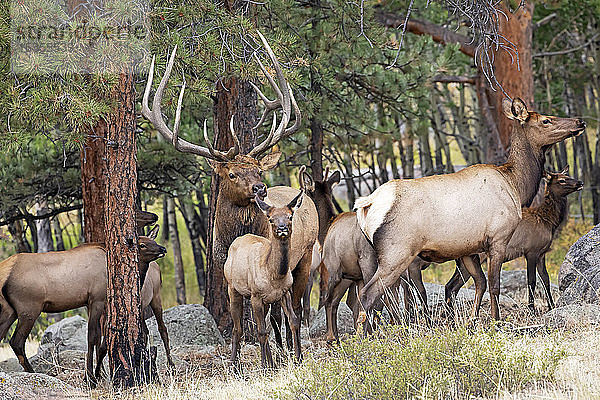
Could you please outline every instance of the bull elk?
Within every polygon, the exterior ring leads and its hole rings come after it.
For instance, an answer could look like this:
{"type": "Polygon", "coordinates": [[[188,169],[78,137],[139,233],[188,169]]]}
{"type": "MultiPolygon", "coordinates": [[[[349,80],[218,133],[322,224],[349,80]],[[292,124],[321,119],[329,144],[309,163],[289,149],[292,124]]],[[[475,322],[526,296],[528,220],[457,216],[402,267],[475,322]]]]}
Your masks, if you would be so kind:
{"type": "MultiPolygon", "coordinates": [[[[171,142],[178,151],[192,153],[206,158],[216,174],[220,177],[215,209],[213,237],[213,260],[216,271],[222,271],[229,247],[236,237],[249,233],[267,237],[269,226],[268,220],[258,208],[254,200],[256,195],[263,201],[266,197],[273,205],[280,206],[287,204],[298,194],[298,190],[283,186],[267,189],[261,178],[262,172],[274,168],[282,153],[276,152],[260,157],[280,141],[297,131],[301,122],[301,114],[291,89],[285,78],[275,55],[264,37],[258,32],[259,36],[276,72],[275,80],[255,54],[255,59],[277,96],[276,100],[269,100],[258,87],[252,85],[265,105],[265,109],[254,130],[262,125],[269,113],[273,112],[273,122],[269,133],[265,139],[245,154],[240,154],[240,143],[234,130],[233,117],[229,125],[232,138],[235,144],[227,151],[216,150],[209,141],[205,122],[203,132],[207,147],[191,143],[179,137],[180,117],[185,87],[184,83],[179,95],[173,127],[173,130],[169,129],[162,115],[161,104],[165,88],[172,70],[176,51],[176,47],[172,52],[164,74],[158,86],[150,110],[149,99],[153,79],[154,60],[152,64],[142,102],[142,112],[167,141],[171,142]],[[275,110],[282,108],[282,120],[278,124],[275,110]],[[295,116],[294,124],[288,128],[293,112],[295,116]]],[[[290,263],[294,280],[292,287],[292,300],[294,312],[302,318],[302,295],[307,284],[310,267],[312,248],[317,236],[317,214],[313,201],[305,198],[300,209],[294,215],[294,219],[301,218],[307,222],[308,227],[305,231],[295,230],[291,239],[290,263]]],[[[272,312],[272,324],[278,325],[277,317],[272,312]]],[[[277,343],[281,345],[281,338],[279,334],[277,343]]],[[[214,279],[222,279],[217,274],[214,279]]]]}
{"type": "MultiPolygon", "coordinates": [[[[496,320],[500,318],[498,304],[501,264],[505,257],[507,245],[522,216],[522,206],[529,205],[536,193],[542,176],[546,150],[552,145],[565,139],[580,134],[585,128],[585,123],[582,119],[547,116],[528,111],[524,102],[517,98],[512,101],[503,100],[504,115],[514,122],[508,161],[503,165],[474,165],[452,174],[425,177],[412,180],[392,180],[382,185],[369,196],[357,199],[355,206],[360,227],[374,246],[378,263],[378,270],[359,295],[363,309],[359,319],[364,322],[374,303],[386,288],[394,284],[416,256],[432,262],[442,262],[482,252],[488,255],[488,274],[492,317],[496,320]]],[[[475,303],[472,316],[478,315],[480,305],[475,303]]]]}
{"type": "Polygon", "coordinates": [[[230,247],[224,269],[224,274],[227,282],[230,302],[230,310],[234,325],[232,336],[232,349],[231,362],[234,367],[239,368],[238,355],[242,333],[243,297],[250,297],[255,321],[257,326],[259,342],[261,347],[261,360],[263,368],[274,368],[265,321],[266,310],[271,303],[280,302],[291,326],[295,353],[297,360],[301,359],[299,329],[299,321],[292,309],[291,298],[289,290],[293,282],[289,260],[291,243],[290,238],[293,233],[293,216],[302,203],[303,192],[300,192],[292,201],[283,207],[273,207],[264,202],[257,196],[255,202],[270,222],[269,238],[248,234],[236,238],[230,247]]]}
{"type": "MultiPolygon", "coordinates": [[[[523,208],[522,218],[509,241],[503,262],[507,262],[523,256],[527,259],[528,308],[535,313],[534,297],[536,282],[536,271],[540,275],[546,296],[549,309],[555,308],[551,293],[549,276],[545,264],[545,254],[549,251],[553,241],[562,227],[566,222],[568,214],[568,205],[567,196],[573,192],[581,190],[583,186],[582,182],[567,175],[568,171],[568,165],[564,170],[558,173],[545,173],[546,185],[543,203],[535,207],[523,208]]],[[[446,285],[446,302],[450,305],[453,298],[468,278],[468,272],[463,269],[459,265],[451,279],[446,285]]]]}
{"type": "MultiPolygon", "coordinates": [[[[88,311],[88,352],[86,360],[86,374],[91,384],[95,384],[93,372],[93,356],[95,347],[99,358],[99,351],[101,335],[100,322],[105,310],[107,291],[107,264],[105,246],[99,243],[91,243],[82,245],[66,251],[42,253],[18,253],[0,263],[0,338],[4,338],[13,322],[18,319],[17,326],[10,340],[10,344],[20,363],[26,372],[34,372],[25,354],[25,342],[40,312],[61,312],[85,306],[88,311]]],[[[147,270],[150,262],[164,256],[167,250],[153,240],[157,231],[149,237],[140,236],[138,245],[140,266],[147,270]]]]}

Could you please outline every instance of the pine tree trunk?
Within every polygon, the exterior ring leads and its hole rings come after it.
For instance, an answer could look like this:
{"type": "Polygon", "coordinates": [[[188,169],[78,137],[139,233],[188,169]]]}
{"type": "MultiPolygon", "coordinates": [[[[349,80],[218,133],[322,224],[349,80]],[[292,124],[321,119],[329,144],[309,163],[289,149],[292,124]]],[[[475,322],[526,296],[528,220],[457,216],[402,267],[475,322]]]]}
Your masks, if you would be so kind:
{"type": "Polygon", "coordinates": [[[16,221],[8,225],[8,229],[15,243],[15,248],[17,253],[28,253],[32,252],[31,244],[27,241],[23,227],[22,221],[16,221]]]}
{"type": "Polygon", "coordinates": [[[106,165],[105,161],[106,155],[106,135],[108,127],[106,121],[100,120],[88,135],[85,144],[80,153],[82,186],[82,199],[84,207],[84,240],[88,243],[92,242],[105,243],[105,219],[106,165]]]}
{"type": "Polygon", "coordinates": [[[187,229],[189,233],[195,265],[196,276],[199,290],[201,296],[204,296],[206,285],[206,277],[204,269],[204,261],[203,257],[204,251],[201,241],[207,240],[202,235],[200,218],[194,208],[191,198],[188,197],[184,198],[179,196],[179,201],[187,229]]]}
{"type": "MultiPolygon", "coordinates": [[[[50,222],[49,218],[44,219],[39,219],[35,221],[37,234],[37,253],[44,253],[54,251],[54,246],[50,222]]],[[[47,200],[43,200],[36,204],[36,211],[37,215],[42,215],[48,213],[47,200]]]]}
{"type": "Polygon", "coordinates": [[[168,197],[167,200],[168,218],[169,228],[169,235],[173,252],[174,276],[175,280],[176,296],[177,302],[179,305],[186,304],[186,298],[185,279],[182,256],[176,217],[175,206],[174,201],[172,197],[168,197]]]}
{"type": "Polygon", "coordinates": [[[113,93],[116,109],[109,114],[107,124],[106,167],[107,175],[105,197],[106,242],[108,279],[107,296],[107,333],[108,355],[113,384],[117,388],[128,388],[149,379],[149,360],[145,347],[145,338],[142,329],[140,287],[140,274],[138,260],[138,241],[134,208],[137,187],[135,123],[135,99],[134,76],[130,73],[121,73],[118,84],[113,93]]]}
{"type": "Polygon", "coordinates": [[[169,226],[168,207],[167,200],[168,196],[166,194],[162,199],[162,208],[163,214],[162,223],[163,223],[161,235],[162,242],[168,242],[169,238],[169,226]]]}
{"type": "Polygon", "coordinates": [[[55,216],[52,220],[54,235],[56,242],[56,250],[59,251],[64,251],[65,249],[64,241],[62,235],[62,228],[60,224],[59,216],[55,216]]]}

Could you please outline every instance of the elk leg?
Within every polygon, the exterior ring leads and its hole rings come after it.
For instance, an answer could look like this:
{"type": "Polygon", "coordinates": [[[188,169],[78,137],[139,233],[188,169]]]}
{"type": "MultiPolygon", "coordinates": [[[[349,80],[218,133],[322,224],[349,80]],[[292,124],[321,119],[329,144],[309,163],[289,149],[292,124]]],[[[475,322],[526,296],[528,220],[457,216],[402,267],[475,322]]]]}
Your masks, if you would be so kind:
{"type": "Polygon", "coordinates": [[[348,293],[346,300],[346,303],[353,313],[353,318],[355,322],[356,322],[360,308],[358,302],[358,298],[359,286],[364,286],[361,281],[357,282],[352,282],[349,288],[348,293]]]}
{"type": "Polygon", "coordinates": [[[296,360],[299,364],[302,360],[301,349],[301,344],[299,334],[298,336],[299,330],[297,328],[300,322],[293,310],[290,292],[288,290],[284,296],[281,301],[282,307],[290,326],[291,332],[293,332],[293,343],[296,360]]]}
{"type": "MultiPolygon", "coordinates": [[[[486,278],[481,267],[480,260],[478,255],[471,255],[459,259],[460,264],[463,266],[458,268],[462,276],[461,280],[466,280],[469,273],[473,278],[475,286],[475,292],[476,290],[474,305],[471,314],[471,319],[478,318],[482,299],[486,289],[486,278]],[[463,267],[465,271],[463,273],[463,267]]],[[[498,282],[498,295],[499,293],[499,274],[497,278],[498,282]]],[[[490,288],[492,283],[492,279],[490,274],[490,288]]],[[[495,300],[497,305],[497,296],[495,300]]],[[[460,289],[461,284],[457,290],[460,289]]],[[[492,305],[493,301],[491,301],[492,305]]]]}
{"type": "Polygon", "coordinates": [[[25,371],[30,373],[34,373],[34,371],[26,356],[25,347],[26,339],[31,331],[37,317],[41,313],[34,311],[25,315],[18,315],[18,319],[17,326],[10,340],[10,345],[25,371]]]}
{"type": "MultiPolygon", "coordinates": [[[[93,362],[94,358],[94,349],[96,349],[97,354],[97,358],[100,358],[100,352],[99,348],[101,347],[101,327],[100,322],[104,309],[104,302],[93,302],[88,307],[88,312],[89,316],[88,325],[88,350],[86,360],[86,377],[91,387],[95,387],[97,383],[94,374],[93,362]]],[[[96,369],[100,368],[98,365],[96,369]]]]}
{"type": "Polygon", "coordinates": [[[320,272],[319,281],[319,302],[318,309],[320,309],[324,303],[325,299],[325,295],[328,291],[329,274],[328,269],[322,261],[319,267],[320,272]]]}
{"type": "Polygon", "coordinates": [[[342,279],[333,289],[329,295],[325,305],[327,329],[326,339],[327,343],[339,340],[337,321],[337,311],[342,298],[353,281],[345,279],[342,279]]]}
{"type": "MultiPolygon", "coordinates": [[[[158,330],[162,340],[164,346],[169,368],[174,368],[175,366],[171,357],[170,350],[168,334],[163,318],[163,313],[162,304],[160,296],[155,295],[152,299],[150,305],[152,309],[156,319],[158,330]]],[[[145,326],[145,320],[144,323],[145,326]]]]}
{"type": "Polygon", "coordinates": [[[502,262],[504,258],[505,246],[502,250],[492,247],[489,252],[488,261],[488,282],[490,294],[491,315],[494,320],[500,320],[499,308],[500,282],[500,277],[502,262]]]}
{"type": "Polygon", "coordinates": [[[0,295],[0,340],[3,340],[6,336],[9,329],[17,318],[17,315],[15,311],[5,299],[0,295]]]}
{"type": "Polygon", "coordinates": [[[303,318],[302,323],[303,321],[309,327],[310,306],[310,300],[312,288],[314,283],[314,279],[315,271],[311,271],[309,275],[308,281],[303,297],[302,305],[303,307],[303,318]]]}
{"type": "Polygon", "coordinates": [[[456,266],[454,274],[445,286],[445,302],[449,310],[453,313],[453,303],[460,289],[467,281],[470,277],[470,274],[464,264],[462,258],[456,259],[456,266]]]}
{"type": "Polygon", "coordinates": [[[260,297],[256,296],[252,296],[251,299],[252,309],[254,314],[254,318],[257,326],[258,337],[261,349],[261,363],[263,368],[274,368],[274,365],[268,341],[268,335],[265,322],[265,306],[260,297]]]}
{"type": "MultiPolygon", "coordinates": [[[[298,319],[302,321],[303,314],[302,299],[309,277],[312,260],[312,249],[308,249],[300,260],[296,267],[292,272],[293,282],[291,289],[291,293],[293,310],[298,319]]],[[[300,337],[300,327],[299,324],[296,328],[298,337],[300,337]]],[[[288,343],[291,336],[287,335],[288,339],[288,343]]]]}
{"type": "MultiPolygon", "coordinates": [[[[404,271],[406,272],[400,277],[399,281],[403,291],[404,308],[406,313],[410,316],[414,310],[414,306],[415,302],[412,292],[409,285],[409,279],[408,271],[404,271]]],[[[400,315],[396,315],[397,319],[396,323],[400,323],[400,315]]]]}
{"type": "Polygon", "coordinates": [[[414,267],[413,268],[409,267],[409,271],[408,272],[410,279],[409,283],[412,284],[417,291],[419,297],[419,301],[420,301],[423,307],[423,312],[426,317],[429,318],[430,314],[427,302],[427,295],[422,279],[421,267],[419,263],[418,268],[414,267]]]}
{"type": "Polygon", "coordinates": [[[274,333],[275,339],[277,346],[280,350],[283,350],[282,336],[281,333],[282,322],[281,305],[278,303],[273,303],[270,307],[270,320],[274,333]]]}
{"type": "Polygon", "coordinates": [[[379,267],[371,279],[369,280],[360,294],[360,304],[363,310],[359,314],[357,323],[360,329],[360,324],[365,324],[363,328],[368,328],[368,324],[367,316],[370,316],[373,307],[376,301],[381,298],[386,288],[390,287],[396,283],[400,277],[407,269],[409,265],[414,259],[416,255],[412,255],[409,253],[392,255],[393,259],[386,257],[390,253],[386,252],[380,257],[379,267]],[[396,263],[394,260],[398,260],[396,263]]]}
{"type": "Polygon", "coordinates": [[[528,254],[526,258],[527,262],[527,275],[528,297],[528,307],[531,312],[535,314],[535,290],[537,277],[536,274],[536,265],[538,261],[539,257],[528,254]]]}
{"type": "Polygon", "coordinates": [[[103,364],[103,360],[105,357],[107,353],[107,349],[106,336],[104,335],[99,346],[97,347],[96,352],[96,365],[95,374],[94,374],[97,380],[99,380],[104,370],[103,364]]]}
{"type": "Polygon", "coordinates": [[[545,259],[545,254],[538,259],[537,266],[537,271],[540,276],[546,294],[548,305],[549,310],[554,309],[554,304],[551,292],[549,276],[546,266],[545,259]]]}
{"type": "Polygon", "coordinates": [[[240,347],[240,342],[243,332],[243,326],[242,322],[243,314],[243,297],[229,285],[228,290],[230,305],[230,311],[233,323],[232,338],[232,352],[230,361],[235,371],[239,373],[239,364],[238,355],[240,347]]]}

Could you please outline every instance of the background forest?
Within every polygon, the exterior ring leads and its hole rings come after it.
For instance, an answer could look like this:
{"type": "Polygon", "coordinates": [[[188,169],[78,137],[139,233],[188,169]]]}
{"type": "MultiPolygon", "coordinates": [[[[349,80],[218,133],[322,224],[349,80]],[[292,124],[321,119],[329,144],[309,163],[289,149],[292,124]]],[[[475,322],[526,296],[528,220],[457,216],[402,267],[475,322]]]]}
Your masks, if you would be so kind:
{"type": "MultiPolygon", "coordinates": [[[[305,119],[299,132],[278,145],[284,155],[276,169],[264,178],[268,186],[283,184],[297,186],[296,170],[306,164],[315,180],[322,178],[325,167],[341,171],[343,178],[335,193],[338,209],[348,210],[359,195],[370,193],[387,180],[453,172],[473,163],[502,161],[509,143],[500,123],[490,116],[490,99],[502,90],[487,80],[471,47],[478,43],[461,12],[449,13],[448,4],[417,0],[406,1],[305,1],[277,0],[261,3],[222,4],[210,1],[153,1],[149,10],[150,47],[148,57],[156,53],[159,74],[163,73],[168,53],[178,44],[175,70],[165,96],[165,113],[174,116],[176,97],[183,81],[187,86],[181,120],[181,135],[193,143],[203,143],[202,126],[206,118],[210,131],[220,132],[216,103],[234,86],[263,79],[251,57],[258,45],[257,28],[267,37],[283,66],[305,119]],[[402,28],[407,10],[412,13],[405,33],[402,28]]],[[[94,74],[46,74],[43,70],[51,67],[52,60],[20,58],[18,74],[11,62],[10,3],[0,3],[0,259],[23,251],[40,252],[73,248],[84,241],[82,202],[86,157],[110,115],[115,100],[109,95],[117,82],[114,77],[94,74]]],[[[570,197],[572,219],[557,246],[557,254],[549,257],[553,279],[569,245],[593,224],[600,222],[600,156],[600,65],[597,61],[600,48],[600,1],[571,1],[538,2],[526,6],[532,14],[526,24],[532,40],[515,42],[520,58],[500,78],[515,82],[533,80],[533,94],[508,93],[534,101],[529,105],[538,112],[562,116],[582,116],[589,125],[585,134],[556,145],[548,155],[546,169],[558,171],[569,163],[571,175],[586,182],[581,195],[570,197]]],[[[169,243],[168,257],[160,261],[163,272],[165,306],[198,302],[211,295],[205,278],[211,261],[207,254],[211,228],[211,171],[203,158],[177,152],[170,143],[165,143],[138,111],[136,123],[139,206],[160,215],[161,243],[169,243]]],[[[48,16],[66,12],[54,2],[41,1],[39,19],[28,23],[42,24],[48,16]]],[[[63,18],[77,20],[77,11],[90,2],[67,0],[67,8],[74,13],[63,18]]],[[[251,89],[247,113],[255,121],[261,110],[251,89]]],[[[134,83],[139,100],[147,75],[137,73],[134,83]]],[[[445,280],[432,268],[430,279],[445,280]]],[[[217,145],[225,139],[216,134],[217,145]]],[[[507,11],[516,4],[503,4],[507,11]]]]}

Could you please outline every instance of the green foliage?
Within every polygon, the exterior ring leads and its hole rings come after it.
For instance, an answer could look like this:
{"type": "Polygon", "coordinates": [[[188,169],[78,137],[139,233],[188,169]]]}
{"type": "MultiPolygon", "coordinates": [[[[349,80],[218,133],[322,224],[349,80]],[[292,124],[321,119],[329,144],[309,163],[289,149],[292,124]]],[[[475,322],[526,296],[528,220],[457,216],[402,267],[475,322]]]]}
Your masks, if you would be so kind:
{"type": "Polygon", "coordinates": [[[534,352],[527,346],[526,339],[519,340],[507,333],[484,330],[468,331],[464,328],[452,329],[439,328],[415,330],[407,327],[389,327],[375,337],[364,339],[354,336],[333,349],[325,362],[318,358],[309,358],[294,374],[291,385],[275,396],[282,398],[379,399],[433,398],[482,398],[493,397],[500,391],[514,392],[522,389],[532,382],[552,381],[559,362],[566,354],[557,341],[550,341],[534,352]]]}

